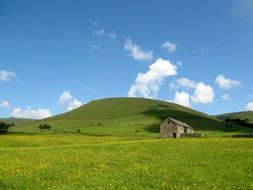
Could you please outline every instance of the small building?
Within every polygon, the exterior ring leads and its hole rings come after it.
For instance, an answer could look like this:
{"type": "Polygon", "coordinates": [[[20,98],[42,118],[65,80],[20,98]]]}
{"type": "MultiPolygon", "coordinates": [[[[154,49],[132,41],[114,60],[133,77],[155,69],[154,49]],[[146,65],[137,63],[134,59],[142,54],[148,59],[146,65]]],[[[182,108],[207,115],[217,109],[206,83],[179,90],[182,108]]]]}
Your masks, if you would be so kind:
{"type": "Polygon", "coordinates": [[[160,128],[160,134],[161,138],[168,138],[166,137],[173,138],[180,138],[181,135],[179,134],[192,133],[193,133],[193,128],[187,124],[185,123],[169,117],[166,120],[161,123],[160,128]]]}

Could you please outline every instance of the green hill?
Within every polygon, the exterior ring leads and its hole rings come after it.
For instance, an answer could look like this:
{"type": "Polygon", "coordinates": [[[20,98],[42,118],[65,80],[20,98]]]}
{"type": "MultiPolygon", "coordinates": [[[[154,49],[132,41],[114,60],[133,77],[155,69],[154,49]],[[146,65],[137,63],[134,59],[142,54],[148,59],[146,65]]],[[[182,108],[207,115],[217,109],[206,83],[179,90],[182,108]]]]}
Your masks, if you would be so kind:
{"type": "MultiPolygon", "coordinates": [[[[138,98],[110,98],[93,101],[81,107],[72,111],[39,121],[34,121],[18,125],[12,128],[11,131],[20,132],[39,132],[38,125],[45,123],[50,124],[52,127],[51,132],[76,132],[79,128],[82,133],[96,135],[111,135],[132,136],[136,135],[141,136],[159,136],[159,126],[162,121],[168,117],[171,117],[187,123],[193,127],[195,131],[201,131],[209,135],[216,134],[222,134],[224,130],[224,123],[216,118],[200,112],[175,104],[157,100],[138,98]]],[[[248,132],[248,130],[241,127],[234,127],[232,131],[241,133],[248,132]]]]}
{"type": "Polygon", "coordinates": [[[224,121],[224,120],[229,118],[232,119],[249,119],[250,122],[253,123],[253,111],[243,111],[245,112],[240,112],[230,113],[218,115],[216,117],[224,121]]]}
{"type": "Polygon", "coordinates": [[[18,118],[11,117],[9,118],[0,118],[0,122],[13,123],[16,125],[17,124],[19,124],[28,122],[35,121],[32,119],[18,118]]]}

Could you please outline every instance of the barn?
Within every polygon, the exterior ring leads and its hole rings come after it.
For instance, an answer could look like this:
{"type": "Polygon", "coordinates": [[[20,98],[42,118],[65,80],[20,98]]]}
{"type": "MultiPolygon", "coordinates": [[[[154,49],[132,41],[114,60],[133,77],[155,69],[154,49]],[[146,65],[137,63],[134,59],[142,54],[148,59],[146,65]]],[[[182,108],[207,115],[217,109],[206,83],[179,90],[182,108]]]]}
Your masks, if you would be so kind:
{"type": "Polygon", "coordinates": [[[169,117],[166,120],[161,123],[160,128],[160,134],[161,138],[168,138],[166,137],[173,138],[180,138],[181,133],[182,134],[189,133],[193,133],[193,128],[187,124],[185,123],[169,117]]]}

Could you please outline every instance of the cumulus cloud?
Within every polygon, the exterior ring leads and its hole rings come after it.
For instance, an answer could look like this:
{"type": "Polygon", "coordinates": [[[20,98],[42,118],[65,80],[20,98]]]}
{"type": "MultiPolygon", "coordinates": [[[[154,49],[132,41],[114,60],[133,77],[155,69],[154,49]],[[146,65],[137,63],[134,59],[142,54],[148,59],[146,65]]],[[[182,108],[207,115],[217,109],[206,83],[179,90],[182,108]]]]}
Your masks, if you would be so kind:
{"type": "Polygon", "coordinates": [[[209,85],[207,85],[202,82],[195,82],[187,78],[181,78],[176,80],[170,84],[170,88],[176,90],[183,88],[184,89],[189,90],[193,89],[194,91],[193,95],[190,96],[191,101],[194,103],[199,103],[203,104],[212,103],[214,99],[215,95],[213,88],[209,85]]]}
{"type": "Polygon", "coordinates": [[[197,83],[187,78],[181,78],[177,80],[176,81],[176,86],[179,87],[194,88],[198,87],[197,86],[197,83]]]}
{"type": "Polygon", "coordinates": [[[70,101],[69,100],[69,104],[67,110],[70,111],[79,107],[82,106],[83,103],[82,102],[77,100],[78,99],[74,99],[70,101]]]}
{"type": "Polygon", "coordinates": [[[69,91],[64,90],[60,96],[58,100],[58,103],[61,105],[67,105],[67,110],[69,111],[77,108],[83,105],[83,103],[82,102],[78,100],[73,98],[73,97],[69,91]]]}
{"type": "Polygon", "coordinates": [[[129,98],[130,97],[134,97],[138,96],[148,98],[156,98],[159,90],[162,83],[166,77],[176,75],[177,73],[177,69],[176,65],[173,65],[169,60],[159,59],[149,66],[149,70],[145,73],[140,73],[138,74],[134,84],[131,87],[128,93],[129,98]]]}
{"type": "Polygon", "coordinates": [[[41,109],[41,108],[37,110],[35,110],[30,107],[26,108],[28,109],[14,108],[11,114],[12,117],[18,118],[22,118],[37,119],[41,119],[49,117],[53,116],[52,115],[49,109],[41,109]]]}
{"type": "Polygon", "coordinates": [[[248,111],[253,111],[253,102],[249,102],[246,106],[245,110],[246,109],[248,111]]]}
{"type": "Polygon", "coordinates": [[[73,97],[72,96],[69,91],[64,90],[60,96],[58,100],[58,103],[62,105],[71,100],[72,100],[73,97]]]}
{"type": "Polygon", "coordinates": [[[152,60],[153,58],[153,53],[152,51],[148,51],[144,50],[138,45],[135,43],[129,38],[127,38],[125,42],[124,48],[125,50],[130,52],[132,57],[136,60],[143,61],[148,60],[152,60]]]}
{"type": "Polygon", "coordinates": [[[0,108],[10,108],[10,104],[9,101],[5,100],[3,100],[0,104],[0,108]]]}
{"type": "Polygon", "coordinates": [[[224,94],[221,96],[222,100],[227,101],[231,100],[230,99],[230,98],[229,94],[224,94]]]}
{"type": "Polygon", "coordinates": [[[220,85],[218,86],[222,89],[230,89],[234,87],[240,86],[240,81],[234,80],[227,78],[222,74],[220,75],[218,75],[215,80],[215,84],[220,85]]]}
{"type": "Polygon", "coordinates": [[[0,70],[0,83],[1,81],[6,82],[12,78],[15,78],[16,77],[16,73],[14,72],[4,70],[0,70]]]}
{"type": "Polygon", "coordinates": [[[162,48],[166,49],[169,53],[172,53],[176,51],[176,44],[169,41],[167,41],[162,44],[162,48]]]}
{"type": "Polygon", "coordinates": [[[190,101],[190,97],[189,93],[187,93],[183,91],[181,92],[175,92],[174,102],[181,105],[188,107],[191,107],[190,101]]]}
{"type": "Polygon", "coordinates": [[[194,94],[195,95],[191,96],[191,100],[195,103],[200,103],[204,104],[208,103],[212,103],[215,96],[214,92],[211,86],[207,85],[206,86],[203,82],[199,82],[201,83],[198,83],[195,89],[194,94]]]}

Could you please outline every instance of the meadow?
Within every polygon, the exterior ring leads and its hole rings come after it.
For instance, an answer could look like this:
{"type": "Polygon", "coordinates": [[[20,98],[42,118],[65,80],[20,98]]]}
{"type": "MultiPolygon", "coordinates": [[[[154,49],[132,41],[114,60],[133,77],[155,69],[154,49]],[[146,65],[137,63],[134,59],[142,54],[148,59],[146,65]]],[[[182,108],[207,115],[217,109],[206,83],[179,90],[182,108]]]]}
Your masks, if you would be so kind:
{"type": "Polygon", "coordinates": [[[210,138],[161,139],[149,137],[98,137],[73,134],[7,134],[0,137],[0,189],[95,189],[139,189],[253,189],[253,144],[252,139],[220,138],[210,138]]]}

